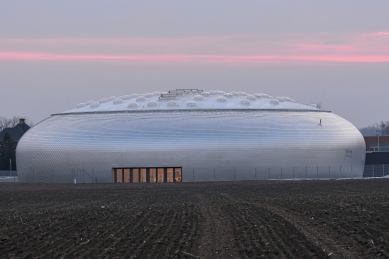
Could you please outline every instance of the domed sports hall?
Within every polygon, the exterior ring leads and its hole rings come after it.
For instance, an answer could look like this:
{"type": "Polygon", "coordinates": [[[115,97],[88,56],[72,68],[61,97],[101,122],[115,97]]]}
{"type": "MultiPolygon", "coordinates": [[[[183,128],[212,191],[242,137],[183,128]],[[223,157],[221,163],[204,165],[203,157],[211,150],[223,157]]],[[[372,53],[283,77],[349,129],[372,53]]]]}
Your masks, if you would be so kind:
{"type": "Polygon", "coordinates": [[[203,91],[196,89],[178,89],[163,93],[159,92],[141,94],[134,94],[81,103],[74,109],[61,113],[51,115],[24,134],[17,147],[17,163],[19,182],[64,182],[165,183],[173,183],[199,181],[226,181],[280,179],[297,179],[362,178],[364,169],[365,149],[364,139],[358,130],[348,121],[329,111],[319,109],[316,105],[299,104],[289,97],[274,97],[261,93],[248,94],[244,92],[203,91]]]}

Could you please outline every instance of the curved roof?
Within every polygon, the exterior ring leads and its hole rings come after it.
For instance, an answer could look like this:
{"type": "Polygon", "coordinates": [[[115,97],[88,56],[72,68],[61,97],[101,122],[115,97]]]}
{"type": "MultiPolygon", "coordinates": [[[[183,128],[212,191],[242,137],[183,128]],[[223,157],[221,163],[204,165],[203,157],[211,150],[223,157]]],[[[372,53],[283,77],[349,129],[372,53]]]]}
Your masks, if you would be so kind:
{"type": "Polygon", "coordinates": [[[227,92],[221,91],[204,91],[196,89],[178,89],[167,92],[157,92],[142,94],[135,94],[120,96],[113,96],[95,101],[93,100],[83,103],[78,104],[77,108],[69,110],[63,113],[79,113],[90,112],[113,111],[126,111],[162,110],[190,110],[197,109],[201,110],[206,109],[275,109],[310,110],[318,110],[315,104],[303,104],[297,103],[292,99],[288,97],[282,96],[273,97],[262,93],[256,93],[250,94],[238,91],[227,92]]]}

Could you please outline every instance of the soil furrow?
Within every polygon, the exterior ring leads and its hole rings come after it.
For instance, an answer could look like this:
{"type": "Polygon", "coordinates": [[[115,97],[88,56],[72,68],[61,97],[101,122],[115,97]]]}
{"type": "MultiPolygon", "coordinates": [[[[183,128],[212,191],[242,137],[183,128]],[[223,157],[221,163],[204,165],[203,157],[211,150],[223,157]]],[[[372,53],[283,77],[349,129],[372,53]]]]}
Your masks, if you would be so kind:
{"type": "Polygon", "coordinates": [[[5,258],[208,258],[360,258],[389,257],[389,178],[334,181],[262,181],[162,184],[43,184],[39,183],[29,184],[0,184],[0,257],[5,258]]]}

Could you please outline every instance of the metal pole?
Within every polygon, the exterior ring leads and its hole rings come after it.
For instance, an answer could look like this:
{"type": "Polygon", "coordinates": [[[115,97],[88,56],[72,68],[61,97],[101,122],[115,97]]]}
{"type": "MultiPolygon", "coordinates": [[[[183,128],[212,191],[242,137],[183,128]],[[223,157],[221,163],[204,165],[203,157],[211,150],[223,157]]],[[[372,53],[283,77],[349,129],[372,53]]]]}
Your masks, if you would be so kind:
{"type": "Polygon", "coordinates": [[[385,164],[383,164],[383,175],[382,176],[384,177],[385,164]]]}
{"type": "Polygon", "coordinates": [[[317,180],[319,178],[318,175],[318,165],[317,168],[317,180]]]}
{"type": "Polygon", "coordinates": [[[282,179],[282,166],[281,168],[281,181],[282,179]]]}

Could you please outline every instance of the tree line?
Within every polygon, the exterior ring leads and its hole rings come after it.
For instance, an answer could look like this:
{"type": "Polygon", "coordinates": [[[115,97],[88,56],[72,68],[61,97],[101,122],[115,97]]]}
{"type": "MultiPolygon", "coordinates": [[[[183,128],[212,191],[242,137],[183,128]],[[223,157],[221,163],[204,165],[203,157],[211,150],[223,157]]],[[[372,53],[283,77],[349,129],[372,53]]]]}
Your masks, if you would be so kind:
{"type": "Polygon", "coordinates": [[[389,135],[389,121],[383,122],[385,121],[381,121],[380,125],[379,123],[378,125],[379,131],[380,129],[380,134],[383,135],[389,135]]]}
{"type": "Polygon", "coordinates": [[[31,127],[35,126],[34,125],[34,123],[28,119],[24,117],[18,116],[14,116],[10,118],[0,116],[0,132],[6,128],[10,128],[14,127],[18,124],[20,119],[23,118],[25,119],[25,123],[31,127]]]}
{"type": "MultiPolygon", "coordinates": [[[[16,170],[16,151],[17,141],[12,139],[9,133],[5,133],[2,139],[0,139],[0,171],[8,171],[12,167],[12,170],[16,170]],[[10,163],[11,160],[12,165],[10,163]]],[[[25,123],[31,127],[35,124],[26,118],[18,116],[14,116],[10,118],[0,117],[0,132],[7,128],[12,128],[16,126],[21,118],[25,119],[25,123]]]]}
{"type": "Polygon", "coordinates": [[[381,136],[385,136],[389,135],[389,121],[381,121],[380,123],[376,123],[371,125],[367,127],[361,128],[360,131],[364,136],[375,136],[379,135],[381,136]]]}

